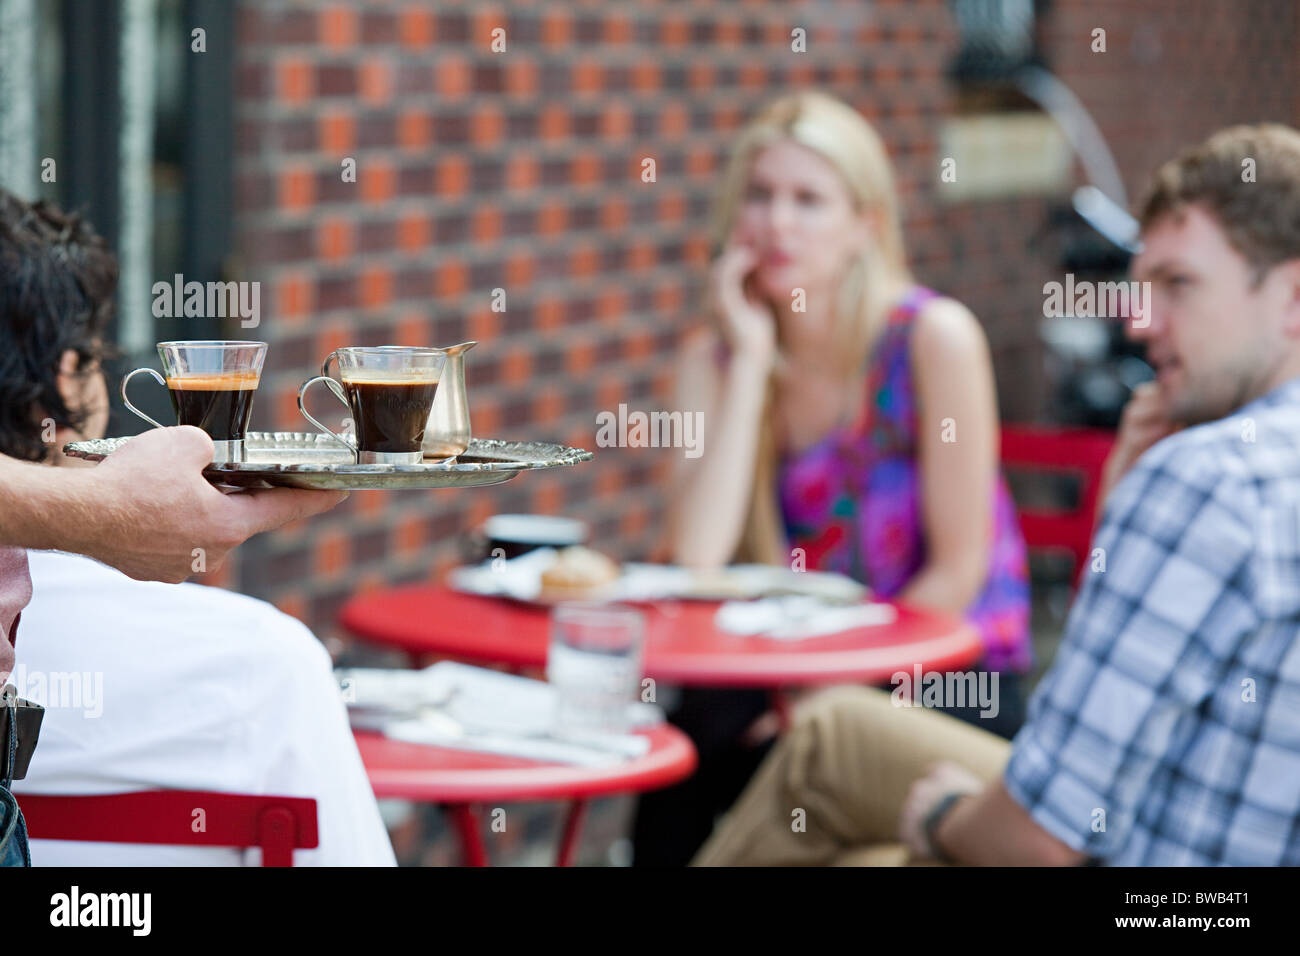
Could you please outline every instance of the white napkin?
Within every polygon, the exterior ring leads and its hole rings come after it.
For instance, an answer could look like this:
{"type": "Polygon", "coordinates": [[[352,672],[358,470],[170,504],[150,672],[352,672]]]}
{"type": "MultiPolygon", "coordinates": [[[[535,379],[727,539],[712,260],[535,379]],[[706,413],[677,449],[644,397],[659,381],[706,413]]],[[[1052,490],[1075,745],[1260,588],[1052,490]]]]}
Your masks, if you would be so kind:
{"type": "MultiPolygon", "coordinates": [[[[540,760],[594,766],[614,764],[646,754],[650,741],[641,734],[573,733],[558,734],[555,727],[556,700],[554,687],[544,682],[445,660],[416,673],[422,678],[420,692],[426,701],[435,702],[413,715],[409,695],[402,695],[402,706],[389,711],[382,720],[376,721],[374,696],[353,702],[353,714],[364,726],[376,726],[387,736],[403,740],[471,750],[520,756],[540,760]]],[[[643,728],[663,722],[662,712],[652,704],[629,702],[628,726],[643,728]]],[[[365,681],[355,681],[357,689],[365,688],[365,681]]]]}
{"type": "Polygon", "coordinates": [[[503,596],[525,601],[536,600],[540,592],[542,572],[554,563],[558,553],[555,548],[544,547],[535,549],[512,559],[489,559],[477,565],[463,566],[452,569],[447,578],[448,584],[454,589],[469,593],[487,596],[503,596]]]}
{"type": "Polygon", "coordinates": [[[730,601],[723,604],[715,614],[715,624],[720,630],[743,635],[753,635],[782,640],[797,640],[837,633],[862,627],[878,626],[894,622],[898,614],[892,605],[875,603],[848,605],[829,604],[817,598],[801,595],[794,595],[747,601],[730,601]]]}

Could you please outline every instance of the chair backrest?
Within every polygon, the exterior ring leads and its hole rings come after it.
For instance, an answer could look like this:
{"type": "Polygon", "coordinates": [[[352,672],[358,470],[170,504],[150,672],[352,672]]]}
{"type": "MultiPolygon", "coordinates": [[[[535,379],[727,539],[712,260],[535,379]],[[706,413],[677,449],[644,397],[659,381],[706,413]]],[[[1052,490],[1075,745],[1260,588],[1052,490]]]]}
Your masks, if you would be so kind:
{"type": "Polygon", "coordinates": [[[1001,460],[1005,470],[1071,474],[1079,480],[1078,500],[1073,508],[1053,509],[1018,507],[1020,525],[1028,547],[1032,550],[1053,550],[1068,552],[1074,560],[1074,578],[1076,582],[1088,563],[1103,468],[1114,442],[1114,433],[1101,429],[1036,425],[1003,425],[1001,431],[1001,460]]]}
{"type": "Polygon", "coordinates": [[[217,846],[238,848],[261,847],[263,866],[293,866],[293,849],[318,846],[317,801],[310,798],[247,795],[205,791],[155,790],[115,794],[77,796],[17,794],[30,838],[98,842],[217,846]]]}

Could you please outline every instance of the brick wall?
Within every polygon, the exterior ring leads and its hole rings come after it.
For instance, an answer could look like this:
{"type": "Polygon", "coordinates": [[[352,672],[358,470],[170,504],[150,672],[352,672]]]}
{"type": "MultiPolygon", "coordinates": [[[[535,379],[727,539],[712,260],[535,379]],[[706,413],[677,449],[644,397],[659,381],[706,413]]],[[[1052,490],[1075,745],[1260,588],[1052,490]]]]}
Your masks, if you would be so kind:
{"type": "MultiPolygon", "coordinates": [[[[1032,417],[1042,405],[1036,326],[1043,282],[1060,274],[1051,246],[1035,238],[1048,213],[1042,198],[948,205],[939,202],[937,123],[955,104],[943,70],[958,45],[955,25],[944,1],[791,4],[774,2],[320,3],[244,0],[239,5],[236,97],[238,250],[248,276],[264,282],[262,334],[272,345],[256,416],[258,428],[306,430],[293,400],[297,386],[332,348],[349,344],[481,342],[467,358],[473,425],[479,436],[556,440],[597,450],[594,463],[480,490],[354,495],[332,514],[254,540],[216,579],[271,600],[329,636],[338,606],[352,593],[391,583],[428,580],[456,560],[456,538],[495,511],[568,513],[591,521],[596,545],[622,557],[646,556],[659,537],[663,483],[673,450],[594,449],[595,412],[621,403],[649,409],[669,400],[676,344],[697,312],[708,255],[704,227],[726,146],[747,116],[771,96],[791,88],[822,86],[858,107],[880,128],[897,166],[913,263],[920,279],[964,300],[984,322],[994,349],[1003,411],[1010,418],[1032,417]],[[791,52],[790,30],[807,30],[808,53],[791,52]],[[657,183],[640,181],[642,158],[656,158],[657,183]],[[339,175],[345,156],[357,160],[355,184],[339,175]],[[490,49],[495,27],[505,27],[506,52],[490,49]],[[506,291],[506,312],[490,309],[496,288],[506,291]]],[[[1171,150],[1233,120],[1298,120],[1297,14],[1289,2],[1057,0],[1044,21],[1047,56],[1101,124],[1132,192],[1171,150]],[[1090,52],[1090,30],[1108,31],[1108,53],[1090,52]]]]}

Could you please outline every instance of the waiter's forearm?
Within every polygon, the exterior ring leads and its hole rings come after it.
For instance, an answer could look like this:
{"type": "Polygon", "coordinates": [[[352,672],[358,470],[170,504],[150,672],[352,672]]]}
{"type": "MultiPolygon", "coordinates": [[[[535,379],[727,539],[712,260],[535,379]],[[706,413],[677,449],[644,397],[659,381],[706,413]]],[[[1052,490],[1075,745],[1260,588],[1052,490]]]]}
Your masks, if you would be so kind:
{"type": "Polygon", "coordinates": [[[36,549],[77,550],[89,532],[105,518],[91,504],[86,471],[58,469],[0,456],[0,545],[36,549]]]}

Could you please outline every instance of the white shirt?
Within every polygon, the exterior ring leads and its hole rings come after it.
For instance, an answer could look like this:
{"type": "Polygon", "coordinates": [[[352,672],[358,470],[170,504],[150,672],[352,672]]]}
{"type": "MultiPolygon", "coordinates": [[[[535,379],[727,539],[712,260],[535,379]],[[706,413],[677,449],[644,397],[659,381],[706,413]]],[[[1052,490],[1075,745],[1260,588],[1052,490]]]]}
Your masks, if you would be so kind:
{"type": "MultiPolygon", "coordinates": [[[[12,678],[20,693],[47,707],[38,745],[26,779],[15,782],[14,793],[22,793],[87,794],[170,788],[312,797],[318,801],[319,849],[295,851],[295,865],[394,865],[394,855],[351,733],[328,653],[306,626],[265,602],[218,588],[136,581],[89,558],[58,552],[32,552],[30,558],[34,595],[22,618],[23,654],[12,678]]],[[[33,840],[31,853],[35,865],[238,865],[238,850],[33,840]]],[[[243,862],[260,863],[256,849],[243,862]]]]}

